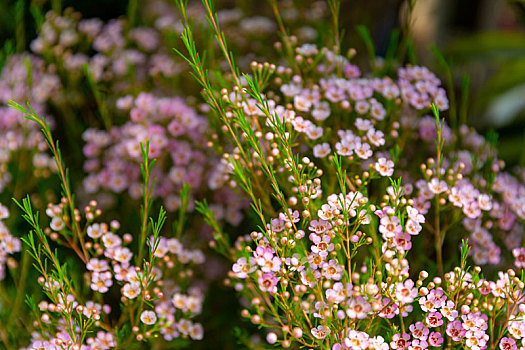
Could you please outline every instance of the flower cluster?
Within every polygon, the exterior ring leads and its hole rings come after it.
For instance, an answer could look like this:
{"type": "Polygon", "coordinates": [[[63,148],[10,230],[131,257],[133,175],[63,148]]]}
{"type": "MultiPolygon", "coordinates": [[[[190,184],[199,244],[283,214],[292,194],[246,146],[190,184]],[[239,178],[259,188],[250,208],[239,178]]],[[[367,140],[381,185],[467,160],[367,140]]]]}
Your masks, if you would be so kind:
{"type": "MultiPolygon", "coordinates": [[[[263,226],[249,235],[240,236],[231,248],[224,239],[217,239],[234,261],[226,284],[233,284],[248,305],[241,313],[254,324],[268,329],[267,342],[289,348],[294,343],[307,348],[356,349],[398,349],[459,348],[484,349],[488,347],[515,348],[522,337],[507,333],[507,327],[514,321],[517,329],[523,328],[523,291],[525,284],[515,271],[500,272],[496,280],[485,280],[479,267],[468,269],[467,260],[471,250],[475,263],[499,263],[499,247],[488,232],[505,212],[515,216],[520,210],[519,205],[509,203],[509,195],[501,196],[497,176],[511,177],[520,187],[518,179],[502,172],[503,165],[488,142],[464,126],[449,127],[438,115],[449,108],[448,99],[436,76],[424,67],[409,66],[365,76],[349,59],[335,52],[312,45],[295,46],[291,67],[252,62],[252,74],[239,78],[232,68],[232,86],[220,86],[222,106],[215,111],[236,149],[223,156],[231,162],[231,177],[249,196],[263,226]],[[445,274],[442,251],[444,244],[455,245],[459,239],[450,235],[462,222],[464,229],[459,238],[470,238],[462,242],[457,267],[445,274]],[[426,270],[411,271],[411,266],[426,264],[424,257],[413,253],[413,247],[435,249],[436,265],[431,280],[426,270]],[[259,188],[272,188],[271,196],[259,188]],[[479,152],[486,156],[468,158],[479,152]],[[483,237],[476,228],[487,230],[483,237]],[[276,203],[281,211],[274,213],[276,203]]],[[[203,83],[205,89],[218,92],[219,88],[203,83]]],[[[219,104],[208,91],[210,106],[219,104]]],[[[517,225],[514,234],[522,235],[517,225]]],[[[515,249],[515,257],[523,253],[515,249]]]]}
{"type": "Polygon", "coordinates": [[[426,283],[428,272],[421,271],[417,280],[411,280],[406,254],[411,248],[411,237],[416,236],[418,230],[408,233],[409,228],[424,223],[425,217],[409,204],[413,201],[388,195],[390,203],[404,203],[397,206],[382,205],[380,210],[374,210],[375,219],[368,214],[376,208],[359,192],[345,194],[331,195],[316,213],[305,212],[281,213],[264,232],[255,232],[238,240],[238,258],[229,276],[239,292],[251,300],[251,308],[243,310],[242,314],[253,322],[272,329],[266,340],[272,344],[278,342],[284,347],[290,347],[293,341],[309,347],[328,345],[333,349],[421,349],[459,346],[479,350],[499,343],[502,350],[510,343],[512,350],[523,337],[521,330],[525,327],[523,290],[525,284],[514,271],[500,272],[497,281],[488,281],[483,278],[478,267],[470,272],[464,266],[469,247],[463,247],[462,256],[463,265],[445,274],[444,280],[437,277],[426,283]],[[375,258],[366,259],[361,267],[354,270],[356,252],[369,245],[375,258]],[[375,224],[382,236],[382,245],[377,244],[375,224]],[[497,309],[502,307],[505,312],[494,316],[497,309]],[[488,330],[489,326],[500,330],[491,334],[488,330]],[[381,324],[389,325],[392,331],[385,331],[381,324]],[[512,325],[512,331],[507,334],[506,328],[512,325]]]}
{"type": "Polygon", "coordinates": [[[4,280],[6,273],[6,265],[13,264],[8,260],[10,259],[9,255],[20,252],[21,248],[21,243],[20,239],[11,235],[5,221],[9,216],[9,212],[7,208],[0,203],[0,280],[4,280]]]}
{"type": "MultiPolygon", "coordinates": [[[[130,86],[126,79],[133,72],[134,84],[141,84],[149,77],[159,76],[172,77],[179,72],[177,65],[166,53],[166,48],[161,46],[161,34],[153,28],[145,27],[126,28],[126,20],[112,20],[106,23],[97,18],[87,19],[81,19],[80,13],[67,9],[62,16],[52,11],[47,13],[38,36],[30,45],[33,52],[46,58],[49,63],[55,63],[67,72],[71,79],[83,77],[83,71],[86,67],[94,81],[109,83],[116,91],[129,90],[130,86]]],[[[78,99],[82,95],[74,95],[78,99]]]]}
{"type": "Polygon", "coordinates": [[[180,338],[203,339],[203,327],[192,319],[201,313],[204,295],[196,285],[192,286],[193,266],[204,262],[204,254],[199,250],[187,250],[177,238],[165,238],[156,234],[148,239],[149,255],[144,264],[140,263],[142,250],[134,254],[132,245],[135,236],[128,233],[119,236],[120,223],[114,220],[109,223],[98,221],[102,213],[94,200],[84,210],[85,227],[81,229],[86,235],[81,247],[69,237],[75,226],[81,222],[80,213],[75,210],[75,216],[71,218],[65,197],[58,205],[49,204],[46,213],[51,220],[48,228],[44,228],[44,234],[51,239],[73,249],[85,266],[82,278],[90,290],[74,290],[63,276],[56,277],[44,274],[39,280],[52,302],[42,301],[37,305],[41,324],[38,332],[34,332],[30,349],[41,347],[60,349],[64,346],[79,345],[86,349],[114,349],[118,342],[135,340],[150,342],[158,332],[165,341],[173,341],[180,338]],[[122,308],[120,312],[131,320],[131,332],[126,340],[114,331],[120,328],[125,319],[109,305],[101,302],[111,290],[119,291],[122,308]]]}
{"type": "Polygon", "coordinates": [[[18,169],[20,177],[48,177],[54,169],[53,159],[46,153],[47,146],[38,128],[33,124],[21,117],[17,112],[5,105],[10,100],[33,101],[33,108],[38,112],[43,114],[46,110],[46,102],[55,98],[61,86],[58,78],[52,67],[46,67],[43,61],[34,55],[26,54],[9,56],[1,71],[0,80],[0,127],[2,131],[0,135],[0,194],[13,181],[12,162],[22,159],[25,164],[33,164],[30,170],[22,168],[18,169]]]}
{"type": "Polygon", "coordinates": [[[225,168],[207,146],[206,133],[209,127],[206,118],[199,115],[180,98],[157,97],[143,92],[135,98],[128,95],[117,100],[117,108],[129,116],[129,121],[121,126],[114,126],[108,132],[90,128],[82,135],[86,143],[83,150],[87,159],[83,167],[88,176],[84,180],[84,190],[89,193],[95,193],[100,189],[118,194],[125,191],[134,199],[142,197],[140,165],[142,160],[141,145],[149,141],[149,155],[156,159],[156,168],[152,171],[158,185],[154,188],[153,197],[161,197],[168,211],[178,210],[181,204],[180,192],[185,182],[193,189],[192,195],[201,195],[207,188],[215,191],[217,219],[224,219],[233,224],[238,224],[242,216],[240,212],[243,206],[241,198],[231,191],[224,187],[225,168]]]}
{"type": "MultiPolygon", "coordinates": [[[[519,194],[525,191],[524,186],[519,178],[504,170],[504,162],[498,159],[497,154],[491,144],[473,130],[463,126],[459,128],[458,143],[462,146],[456,151],[447,151],[442,161],[442,166],[438,169],[433,158],[421,164],[421,172],[424,178],[415,182],[416,205],[421,212],[426,214],[432,206],[440,205],[454,217],[453,221],[461,221],[465,230],[470,233],[468,242],[473,246],[472,257],[477,264],[500,264],[502,259],[501,246],[510,251],[519,247],[522,243],[523,227],[520,222],[523,217],[525,206],[519,194]],[[443,174],[442,179],[438,180],[438,173],[443,174]]],[[[431,132],[436,133],[434,126],[431,132]]]]}
{"type": "Polygon", "coordinates": [[[296,62],[307,75],[296,74],[292,69],[268,64],[252,64],[254,76],[265,76],[269,86],[262,102],[255,92],[247,93],[250,88],[244,81],[244,92],[233,91],[228,93],[223,89],[223,99],[231,102],[232,112],[238,110],[254,125],[259,124],[258,119],[266,120],[259,131],[262,144],[262,151],[271,163],[279,151],[275,141],[274,126],[281,122],[294,131],[289,139],[301,145],[298,149],[304,154],[319,159],[317,163],[329,167],[331,158],[341,156],[349,172],[366,172],[366,178],[371,180],[380,177],[402,176],[403,180],[403,193],[414,197],[414,206],[423,214],[437,210],[442,214],[446,212],[450,220],[444,216],[437,235],[445,237],[458,221],[470,232],[469,241],[473,247],[472,254],[477,264],[499,264],[503,258],[500,247],[504,246],[509,250],[519,247],[524,232],[519,219],[523,217],[525,207],[521,195],[524,190],[522,181],[504,170],[504,162],[500,160],[492,144],[473,130],[462,124],[455,133],[443,120],[436,125],[436,118],[429,116],[431,101],[442,111],[449,109],[448,100],[436,76],[425,67],[411,66],[398,68],[396,81],[389,76],[377,77],[363,77],[360,69],[346,58],[308,44],[296,48],[296,62]],[[438,137],[442,148],[436,153],[435,141],[438,137]]]}

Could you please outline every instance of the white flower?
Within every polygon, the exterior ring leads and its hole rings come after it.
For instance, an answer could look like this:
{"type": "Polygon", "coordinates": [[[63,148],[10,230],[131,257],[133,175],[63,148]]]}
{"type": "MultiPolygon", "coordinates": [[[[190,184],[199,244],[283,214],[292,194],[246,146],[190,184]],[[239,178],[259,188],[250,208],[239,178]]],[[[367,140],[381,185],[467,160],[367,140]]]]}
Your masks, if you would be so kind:
{"type": "Polygon", "coordinates": [[[319,339],[323,339],[332,332],[330,330],[324,326],[321,325],[316,328],[312,328],[311,331],[315,338],[319,339]]]}
{"type": "Polygon", "coordinates": [[[394,171],[394,162],[385,158],[379,158],[376,164],[375,163],[375,168],[379,173],[382,176],[392,176],[392,175],[394,171]]]}
{"type": "Polygon", "coordinates": [[[100,225],[101,224],[96,223],[91,225],[87,228],[87,232],[88,236],[95,239],[100,237],[103,233],[103,231],[100,225]]]}
{"type": "Polygon", "coordinates": [[[331,150],[330,145],[327,143],[324,143],[314,146],[313,151],[314,156],[318,158],[323,158],[330,154],[331,150]]]}
{"type": "Polygon", "coordinates": [[[367,159],[372,156],[373,153],[371,149],[370,150],[370,145],[366,143],[362,143],[357,146],[355,152],[359,158],[363,159],[367,159]]]}
{"type": "Polygon", "coordinates": [[[119,247],[115,249],[114,254],[114,259],[120,262],[121,263],[126,263],[130,261],[133,255],[131,251],[128,248],[124,247],[119,247]]]}
{"type": "Polygon", "coordinates": [[[123,290],[123,295],[130,299],[134,299],[135,298],[140,294],[141,288],[139,283],[128,283],[124,285],[123,290]]]}
{"type": "Polygon", "coordinates": [[[195,340],[201,340],[203,337],[203,329],[202,325],[196,323],[192,325],[190,330],[189,333],[190,337],[195,340]]]}
{"type": "Polygon", "coordinates": [[[54,217],[51,222],[50,225],[51,229],[55,231],[61,231],[65,226],[65,225],[62,219],[58,217],[54,217]]]}
{"type": "Polygon", "coordinates": [[[440,180],[437,178],[433,178],[428,185],[429,189],[435,194],[438,194],[443,192],[447,190],[448,188],[447,184],[442,180],[440,180]]]}
{"type": "Polygon", "coordinates": [[[0,220],[1,220],[5,219],[9,217],[9,212],[7,207],[0,204],[0,220]]]}
{"type": "Polygon", "coordinates": [[[120,246],[122,242],[122,239],[118,236],[110,232],[107,232],[102,238],[103,243],[106,248],[114,248],[120,246]]]}
{"type": "Polygon", "coordinates": [[[150,325],[152,325],[156,323],[157,319],[156,313],[153,311],[143,311],[140,317],[141,321],[145,324],[150,325]]]}

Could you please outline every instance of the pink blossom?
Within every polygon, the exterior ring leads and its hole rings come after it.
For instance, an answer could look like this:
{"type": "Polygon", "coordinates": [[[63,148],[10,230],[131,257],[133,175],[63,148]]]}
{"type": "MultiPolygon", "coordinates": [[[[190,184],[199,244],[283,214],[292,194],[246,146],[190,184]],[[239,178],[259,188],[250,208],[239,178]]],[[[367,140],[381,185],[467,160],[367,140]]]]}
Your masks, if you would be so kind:
{"type": "Polygon", "coordinates": [[[506,337],[503,337],[500,342],[499,347],[502,350],[516,350],[518,349],[516,343],[516,342],[514,339],[506,337]]]}
{"type": "Polygon", "coordinates": [[[348,303],[348,307],[346,312],[349,318],[358,319],[363,319],[367,317],[368,311],[369,311],[371,307],[369,303],[363,297],[359,296],[357,297],[351,298],[348,303]]]}
{"type": "Polygon", "coordinates": [[[394,171],[394,162],[385,158],[379,158],[376,164],[375,163],[375,168],[379,173],[382,176],[392,176],[394,171]]]}
{"type": "Polygon", "coordinates": [[[278,278],[274,275],[270,273],[267,273],[262,275],[258,278],[258,282],[260,290],[264,292],[268,292],[272,294],[276,293],[277,291],[277,284],[280,278],[278,278]]]}
{"type": "Polygon", "coordinates": [[[428,342],[431,346],[438,347],[442,344],[444,340],[440,332],[433,332],[429,334],[428,342]]]}
{"type": "Polygon", "coordinates": [[[412,302],[417,295],[418,293],[416,288],[414,288],[414,283],[412,280],[408,279],[403,283],[399,282],[396,286],[396,296],[400,303],[404,304],[408,304],[412,302]]]}
{"type": "Polygon", "coordinates": [[[416,322],[415,324],[411,324],[409,328],[414,338],[425,340],[427,339],[429,333],[429,329],[425,326],[423,322],[416,322]]]}
{"type": "Polygon", "coordinates": [[[460,341],[462,338],[466,333],[467,332],[463,329],[461,321],[457,320],[448,324],[447,327],[446,333],[455,341],[460,341]]]}
{"type": "Polygon", "coordinates": [[[426,323],[429,327],[433,327],[432,328],[441,326],[443,323],[442,317],[443,317],[441,313],[435,312],[431,312],[426,318],[426,323]]]}
{"type": "Polygon", "coordinates": [[[400,349],[398,350],[404,349],[408,349],[411,343],[409,340],[410,340],[410,335],[406,333],[400,334],[401,333],[396,333],[393,337],[392,341],[390,343],[391,349],[400,349]]]}

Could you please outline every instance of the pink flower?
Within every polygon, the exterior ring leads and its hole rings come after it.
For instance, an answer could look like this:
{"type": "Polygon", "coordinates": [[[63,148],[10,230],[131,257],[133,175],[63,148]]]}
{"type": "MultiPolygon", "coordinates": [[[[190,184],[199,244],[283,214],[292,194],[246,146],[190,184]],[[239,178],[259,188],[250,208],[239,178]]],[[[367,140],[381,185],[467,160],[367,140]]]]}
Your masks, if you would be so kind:
{"type": "Polygon", "coordinates": [[[327,256],[328,252],[334,251],[334,244],[330,242],[332,238],[328,235],[323,235],[322,238],[312,233],[310,237],[315,245],[311,245],[311,251],[314,253],[327,256]]]}
{"type": "Polygon", "coordinates": [[[448,319],[450,321],[451,321],[455,320],[458,316],[458,312],[455,308],[454,302],[450,300],[448,300],[442,307],[440,311],[442,315],[448,319]]]}
{"type": "Polygon", "coordinates": [[[416,288],[414,288],[414,283],[412,280],[408,279],[403,283],[399,282],[396,286],[396,296],[400,303],[404,304],[408,304],[412,302],[417,295],[418,293],[416,288]]]}
{"type": "Polygon", "coordinates": [[[112,285],[113,284],[112,280],[112,276],[111,272],[107,271],[105,272],[94,272],[92,277],[91,284],[91,289],[100,293],[106,293],[112,285]]]}
{"type": "Polygon", "coordinates": [[[363,319],[367,317],[367,314],[371,307],[369,303],[368,303],[363,297],[359,296],[354,298],[353,299],[352,297],[348,303],[348,308],[346,312],[349,318],[356,319],[363,319]]]}
{"type": "Polygon", "coordinates": [[[339,280],[341,279],[343,271],[344,271],[344,267],[338,264],[336,260],[333,259],[329,261],[329,262],[322,265],[323,272],[323,276],[328,279],[339,280]]]}
{"type": "Polygon", "coordinates": [[[448,324],[446,332],[448,336],[449,336],[455,341],[460,341],[461,339],[466,333],[462,326],[461,321],[457,320],[448,324]]]}
{"type": "Polygon", "coordinates": [[[141,314],[140,318],[143,323],[147,325],[151,325],[155,324],[157,320],[157,316],[154,311],[143,311],[141,314]]]}
{"type": "Polygon", "coordinates": [[[371,144],[378,147],[383,145],[385,144],[384,133],[381,131],[373,129],[375,128],[370,128],[367,132],[367,136],[371,144]]]}
{"type": "Polygon", "coordinates": [[[327,119],[330,115],[330,105],[326,102],[320,102],[316,104],[314,108],[311,112],[312,115],[315,120],[320,121],[327,119]]]}
{"type": "Polygon", "coordinates": [[[379,158],[376,164],[375,163],[375,168],[379,173],[382,176],[392,176],[394,171],[394,162],[385,158],[379,158]]]}
{"type": "Polygon", "coordinates": [[[272,232],[277,233],[283,231],[285,227],[285,221],[280,218],[276,218],[271,220],[271,226],[269,223],[267,226],[268,230],[270,230],[270,228],[272,232]]]}
{"type": "Polygon", "coordinates": [[[268,292],[272,294],[277,292],[277,284],[279,280],[280,279],[274,276],[274,275],[270,273],[266,273],[266,274],[261,275],[258,280],[259,287],[261,291],[266,292],[268,292]]]}
{"type": "Polygon", "coordinates": [[[369,345],[369,335],[365,332],[361,332],[354,330],[349,330],[347,334],[347,336],[344,340],[344,343],[347,348],[352,350],[356,350],[367,349],[369,345]]]}
{"type": "Polygon", "coordinates": [[[485,194],[480,194],[477,199],[479,208],[483,210],[488,211],[492,209],[492,200],[489,195],[485,194]]]}
{"type": "Polygon", "coordinates": [[[423,322],[417,322],[417,323],[410,325],[410,327],[409,328],[414,338],[425,340],[427,339],[429,333],[429,329],[425,326],[423,322]]]}
{"type": "Polygon", "coordinates": [[[433,332],[429,334],[428,342],[431,346],[438,347],[442,344],[444,340],[441,334],[437,332],[433,332]]]}
{"type": "MultiPolygon", "coordinates": [[[[328,222],[324,220],[312,220],[310,224],[309,229],[317,234],[320,234],[331,228],[331,224],[328,222]]],[[[317,245],[317,242],[313,242],[316,243],[317,245]]]]}
{"type": "Polygon", "coordinates": [[[396,250],[405,251],[407,251],[411,249],[412,245],[411,241],[411,237],[408,233],[404,232],[400,232],[396,234],[394,241],[394,246],[396,250]]]}
{"type": "Polygon", "coordinates": [[[506,337],[503,337],[501,340],[499,347],[502,350],[517,350],[516,342],[514,339],[506,337]]]}
{"type": "Polygon", "coordinates": [[[308,137],[310,140],[314,140],[318,139],[323,135],[324,129],[321,127],[316,127],[316,126],[312,124],[307,128],[306,133],[308,137]]]}
{"type": "Polygon", "coordinates": [[[86,268],[91,271],[100,272],[106,271],[110,268],[109,267],[106,260],[101,260],[94,258],[93,258],[86,264],[86,268]]]}
{"type": "Polygon", "coordinates": [[[432,328],[441,326],[443,323],[442,317],[443,317],[441,313],[435,312],[431,312],[426,318],[426,323],[429,327],[433,327],[432,328]]]}
{"type": "Polygon", "coordinates": [[[245,279],[248,275],[256,270],[256,266],[253,266],[256,262],[254,258],[250,257],[248,261],[246,257],[240,257],[235,264],[233,264],[232,270],[236,275],[237,278],[245,279]]]}
{"type": "Polygon", "coordinates": [[[189,331],[189,336],[190,334],[191,339],[196,340],[201,340],[203,339],[204,331],[202,325],[197,323],[193,323],[189,331]]]}
{"type": "Polygon", "coordinates": [[[465,343],[467,347],[471,348],[473,350],[479,350],[484,349],[489,338],[489,336],[482,331],[480,330],[468,330],[465,335],[466,341],[465,343]]]}
{"type": "Polygon", "coordinates": [[[429,297],[431,296],[427,296],[419,299],[419,303],[421,308],[424,312],[432,312],[437,310],[436,302],[435,298],[429,297]]]}
{"type": "Polygon", "coordinates": [[[317,301],[315,304],[315,309],[314,314],[313,312],[314,317],[324,319],[326,318],[326,312],[331,312],[332,309],[331,308],[327,303],[321,301],[317,301]]]}
{"type": "Polygon", "coordinates": [[[416,235],[420,233],[422,229],[422,226],[417,222],[411,219],[408,219],[406,223],[406,231],[411,235],[416,235]]]}
{"type": "Polygon", "coordinates": [[[488,319],[486,315],[482,315],[480,311],[476,313],[470,313],[466,315],[462,315],[461,317],[463,322],[462,323],[463,328],[468,331],[475,331],[479,330],[484,331],[488,328],[487,322],[487,318],[488,319]]]}
{"type": "Polygon", "coordinates": [[[342,282],[338,282],[334,284],[332,288],[327,290],[326,293],[326,298],[328,302],[333,303],[340,303],[342,302],[352,293],[350,284],[347,285],[346,289],[342,282]]]}
{"type": "Polygon", "coordinates": [[[525,248],[516,248],[512,250],[513,255],[516,259],[514,263],[518,268],[525,268],[525,248]]]}
{"type": "Polygon", "coordinates": [[[88,236],[94,239],[99,238],[104,232],[104,231],[100,224],[96,223],[92,224],[93,225],[88,226],[87,231],[88,236]]]}
{"type": "Polygon", "coordinates": [[[321,144],[315,145],[313,149],[313,153],[316,158],[323,158],[327,156],[331,153],[331,149],[329,144],[327,143],[323,143],[321,144]]]}
{"type": "Polygon", "coordinates": [[[398,311],[398,306],[389,299],[387,298],[383,298],[382,301],[382,306],[381,310],[379,314],[380,317],[389,319],[393,318],[396,314],[397,309],[398,311]]]}
{"type": "Polygon", "coordinates": [[[428,348],[428,344],[425,340],[421,340],[417,339],[412,341],[410,347],[409,345],[409,350],[423,350],[428,348]]]}
{"type": "Polygon", "coordinates": [[[398,333],[393,336],[393,340],[390,343],[391,348],[394,349],[407,349],[410,345],[410,335],[406,333],[400,334],[398,333]]]}
{"type": "Polygon", "coordinates": [[[273,249],[269,248],[265,248],[263,253],[257,257],[256,256],[256,261],[259,266],[260,266],[262,271],[267,273],[272,272],[276,272],[280,270],[282,262],[281,261],[278,257],[273,254],[273,249]]]}
{"type": "Polygon", "coordinates": [[[418,223],[423,223],[425,222],[425,218],[422,214],[421,215],[417,209],[410,206],[407,206],[407,213],[409,218],[414,221],[418,223]]]}
{"type": "Polygon", "coordinates": [[[442,180],[436,179],[438,178],[433,178],[428,184],[429,189],[435,194],[438,194],[443,192],[447,190],[448,188],[447,184],[442,180]]]}
{"type": "Polygon", "coordinates": [[[141,289],[141,287],[139,283],[129,283],[125,284],[122,291],[123,295],[130,299],[133,299],[140,295],[141,289]]]}
{"type": "MultiPolygon", "coordinates": [[[[108,232],[102,236],[102,240],[105,247],[108,248],[115,248],[121,245],[122,243],[122,239],[118,236],[110,232],[108,232]]],[[[93,226],[96,224],[92,225],[93,226]]]]}
{"type": "Polygon", "coordinates": [[[390,216],[383,216],[380,221],[379,232],[383,234],[384,239],[394,238],[397,234],[402,232],[402,227],[401,227],[399,218],[396,216],[388,217],[390,216]]]}
{"type": "Polygon", "coordinates": [[[510,321],[508,327],[509,334],[510,334],[516,339],[525,337],[525,324],[521,321],[510,321]]]}
{"type": "MultiPolygon", "coordinates": [[[[301,280],[302,283],[312,288],[317,284],[320,277],[321,277],[321,272],[310,269],[307,269],[309,270],[302,270],[300,274],[301,280]]],[[[319,255],[316,256],[319,257],[319,255]]]]}
{"type": "Polygon", "coordinates": [[[361,143],[359,144],[358,144],[355,150],[356,155],[360,158],[363,159],[367,159],[371,157],[373,153],[374,152],[370,149],[370,145],[366,143],[361,143]]]}
{"type": "Polygon", "coordinates": [[[330,329],[325,327],[325,326],[320,325],[320,326],[311,329],[311,332],[314,337],[318,339],[324,339],[328,335],[332,332],[331,331],[330,329]]]}
{"type": "Polygon", "coordinates": [[[128,263],[131,259],[133,255],[131,251],[128,248],[124,247],[117,247],[114,251],[114,259],[121,263],[128,263]]]}

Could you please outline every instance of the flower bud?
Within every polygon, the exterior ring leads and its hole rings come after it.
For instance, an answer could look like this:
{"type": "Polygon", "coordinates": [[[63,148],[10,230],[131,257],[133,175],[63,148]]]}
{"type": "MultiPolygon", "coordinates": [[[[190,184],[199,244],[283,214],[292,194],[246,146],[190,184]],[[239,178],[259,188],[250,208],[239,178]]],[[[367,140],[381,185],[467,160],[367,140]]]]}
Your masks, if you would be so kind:
{"type": "Polygon", "coordinates": [[[297,327],[294,328],[292,333],[295,338],[301,338],[303,334],[303,332],[301,328],[297,327]]]}
{"type": "Polygon", "coordinates": [[[274,332],[270,332],[269,334],[268,332],[266,339],[269,344],[274,344],[277,340],[278,339],[276,334],[274,332]]]}

